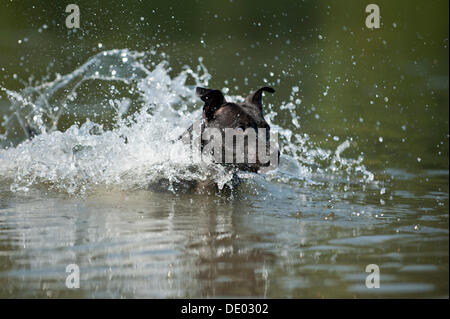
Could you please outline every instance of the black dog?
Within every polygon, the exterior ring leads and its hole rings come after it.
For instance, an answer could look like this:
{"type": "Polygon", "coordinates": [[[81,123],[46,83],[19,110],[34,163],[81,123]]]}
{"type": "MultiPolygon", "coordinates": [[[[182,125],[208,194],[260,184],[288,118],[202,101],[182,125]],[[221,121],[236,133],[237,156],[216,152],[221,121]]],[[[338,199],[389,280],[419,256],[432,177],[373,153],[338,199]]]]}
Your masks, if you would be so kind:
{"type": "MultiPolygon", "coordinates": [[[[187,129],[178,139],[193,145],[194,131],[197,130],[201,139],[197,143],[202,153],[211,141],[211,137],[219,138],[219,146],[208,150],[215,159],[214,163],[226,166],[234,172],[239,171],[258,172],[262,168],[277,167],[280,154],[277,148],[274,157],[270,142],[270,127],[264,117],[262,103],[262,92],[274,93],[275,89],[268,87],[262,87],[248,96],[243,103],[237,103],[227,102],[222,92],[218,90],[196,87],[196,93],[204,103],[202,115],[202,119],[187,129]],[[237,146],[238,138],[243,145],[239,150],[237,146]],[[217,159],[215,152],[223,154],[217,159]],[[207,133],[213,130],[216,136],[207,133]],[[249,145],[251,137],[255,143],[249,145]],[[264,155],[265,161],[260,157],[264,155]],[[231,132],[231,136],[225,136],[231,132]]],[[[195,189],[198,193],[210,188],[212,182],[204,182],[195,184],[195,189]]],[[[232,184],[237,185],[239,181],[235,174],[232,184]]]]}

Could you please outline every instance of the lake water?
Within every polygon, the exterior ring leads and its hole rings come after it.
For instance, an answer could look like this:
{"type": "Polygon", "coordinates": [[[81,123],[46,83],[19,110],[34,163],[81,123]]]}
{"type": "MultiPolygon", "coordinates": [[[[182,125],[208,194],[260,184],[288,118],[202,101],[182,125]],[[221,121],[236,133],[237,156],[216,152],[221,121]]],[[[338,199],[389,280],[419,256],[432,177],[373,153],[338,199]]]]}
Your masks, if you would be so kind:
{"type": "Polygon", "coordinates": [[[76,33],[63,27],[64,6],[8,4],[0,16],[0,81],[0,236],[0,297],[5,298],[122,298],[241,297],[274,298],[449,298],[448,42],[448,1],[379,3],[383,18],[380,30],[368,30],[364,25],[364,7],[355,2],[345,7],[334,1],[293,3],[282,1],[277,9],[264,4],[252,11],[257,2],[189,6],[163,1],[152,4],[133,4],[126,10],[113,1],[109,10],[79,1],[86,23],[76,33]],[[221,89],[229,99],[242,100],[251,91],[266,85],[276,88],[276,93],[263,96],[265,117],[279,136],[281,155],[279,168],[266,174],[239,173],[242,183],[231,192],[223,191],[200,194],[182,190],[179,186],[190,181],[214,180],[220,187],[232,184],[232,174],[220,167],[191,164],[185,144],[171,142],[200,116],[202,103],[193,93],[196,85],[221,89]],[[79,266],[80,289],[66,288],[67,265],[79,266]],[[366,288],[367,265],[379,267],[380,288],[366,288]],[[25,138],[24,125],[27,121],[39,134],[30,141],[25,138]],[[112,28],[104,25],[113,16],[112,28]]]}

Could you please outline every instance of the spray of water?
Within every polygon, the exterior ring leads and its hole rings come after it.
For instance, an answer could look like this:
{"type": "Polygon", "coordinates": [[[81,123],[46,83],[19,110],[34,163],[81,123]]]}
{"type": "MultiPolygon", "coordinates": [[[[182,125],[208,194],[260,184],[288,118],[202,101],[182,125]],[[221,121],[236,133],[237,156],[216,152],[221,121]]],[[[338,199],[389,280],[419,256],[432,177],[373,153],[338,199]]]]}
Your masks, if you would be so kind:
{"type": "MultiPolygon", "coordinates": [[[[194,92],[194,86],[207,86],[211,77],[201,59],[195,69],[186,66],[178,75],[172,77],[169,62],[154,52],[134,52],[127,50],[112,50],[99,53],[71,73],[63,76],[57,75],[54,80],[28,87],[18,93],[1,87],[10,102],[9,112],[4,118],[2,124],[6,132],[2,137],[5,142],[11,139],[8,135],[18,127],[26,134],[37,134],[32,140],[25,139],[17,145],[3,147],[0,151],[0,179],[9,184],[12,191],[28,191],[30,187],[43,186],[72,194],[84,194],[99,185],[115,185],[125,189],[146,188],[163,180],[167,181],[167,190],[176,192],[178,184],[188,181],[212,180],[221,188],[226,184],[232,185],[232,173],[219,166],[191,162],[189,147],[180,142],[171,142],[178,136],[194,121],[200,117],[200,106],[194,92]],[[85,83],[109,83],[112,89],[108,105],[102,107],[104,114],[113,114],[113,127],[107,129],[104,125],[88,119],[82,124],[74,123],[65,131],[58,130],[58,125],[66,113],[70,114],[76,106],[81,104],[80,89],[85,83]],[[121,86],[125,93],[118,97],[116,86],[121,86]]],[[[341,154],[351,144],[346,140],[335,150],[325,150],[314,145],[306,134],[296,134],[277,123],[275,110],[268,110],[268,122],[280,137],[282,154],[279,168],[263,178],[287,182],[300,180],[319,184],[321,179],[336,176],[355,179],[364,183],[374,183],[374,176],[362,164],[363,158],[353,159],[344,158],[341,154]]],[[[297,123],[294,109],[289,101],[279,107],[290,110],[293,124],[297,123]]],[[[239,173],[242,179],[252,178],[255,174],[239,173]]],[[[90,107],[98,107],[94,101],[90,107]]],[[[235,100],[243,98],[234,95],[235,100]]]]}

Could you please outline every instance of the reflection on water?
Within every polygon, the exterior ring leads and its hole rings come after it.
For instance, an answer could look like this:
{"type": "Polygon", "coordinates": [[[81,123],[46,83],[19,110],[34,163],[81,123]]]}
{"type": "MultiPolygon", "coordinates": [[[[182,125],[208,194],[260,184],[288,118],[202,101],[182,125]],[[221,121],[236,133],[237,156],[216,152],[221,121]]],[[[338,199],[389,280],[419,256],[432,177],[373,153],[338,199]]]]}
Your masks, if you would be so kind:
{"type": "Polygon", "coordinates": [[[99,190],[86,198],[49,195],[43,190],[34,190],[27,194],[13,194],[2,188],[3,197],[0,202],[0,296],[75,297],[232,297],[236,296],[313,298],[332,297],[448,297],[448,173],[430,171],[423,175],[399,179],[389,185],[396,191],[389,195],[356,190],[350,195],[340,191],[337,185],[331,193],[328,187],[299,187],[294,190],[279,182],[255,187],[250,180],[242,189],[237,198],[229,199],[216,196],[180,195],[144,191],[126,192],[115,189],[99,190]],[[81,282],[79,291],[65,288],[65,267],[72,262],[80,266],[81,282]],[[379,264],[381,276],[380,289],[366,289],[365,284],[367,264],[379,264]],[[405,190],[418,182],[428,191],[415,190],[411,193],[405,190]],[[385,205],[378,204],[384,197],[385,205]],[[421,182],[426,176],[428,184],[421,182]]]}

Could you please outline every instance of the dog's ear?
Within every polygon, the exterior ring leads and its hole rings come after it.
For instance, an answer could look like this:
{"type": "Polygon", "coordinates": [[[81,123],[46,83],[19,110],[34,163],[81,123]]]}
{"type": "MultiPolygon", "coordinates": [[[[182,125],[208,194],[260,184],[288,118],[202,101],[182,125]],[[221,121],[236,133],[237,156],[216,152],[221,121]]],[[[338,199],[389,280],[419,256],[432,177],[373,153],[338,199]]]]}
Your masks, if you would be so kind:
{"type": "Polygon", "coordinates": [[[226,103],[226,101],[221,91],[219,90],[215,90],[198,87],[196,89],[196,95],[200,96],[201,100],[205,102],[203,109],[204,114],[207,120],[213,119],[215,113],[220,107],[226,103]]]}
{"type": "Polygon", "coordinates": [[[250,94],[245,100],[245,104],[253,105],[254,106],[258,107],[259,110],[262,111],[262,92],[264,91],[272,93],[276,92],[275,91],[273,88],[269,87],[263,87],[250,94]]]}

